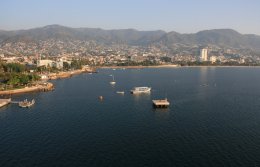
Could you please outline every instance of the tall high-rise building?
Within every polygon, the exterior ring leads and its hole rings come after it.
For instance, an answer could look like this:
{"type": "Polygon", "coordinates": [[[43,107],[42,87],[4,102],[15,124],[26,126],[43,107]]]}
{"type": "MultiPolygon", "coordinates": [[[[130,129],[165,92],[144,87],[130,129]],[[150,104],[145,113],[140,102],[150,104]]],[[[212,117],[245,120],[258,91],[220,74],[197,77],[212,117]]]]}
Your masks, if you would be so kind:
{"type": "Polygon", "coordinates": [[[204,48],[200,50],[200,61],[208,61],[208,56],[207,49],[204,48]]]}

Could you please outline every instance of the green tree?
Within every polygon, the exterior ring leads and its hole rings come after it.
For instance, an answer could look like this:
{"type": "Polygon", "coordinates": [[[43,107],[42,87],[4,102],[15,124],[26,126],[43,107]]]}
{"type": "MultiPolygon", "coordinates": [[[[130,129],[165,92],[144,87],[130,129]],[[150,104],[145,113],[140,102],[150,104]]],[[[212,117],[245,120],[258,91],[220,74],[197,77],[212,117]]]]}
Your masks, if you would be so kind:
{"type": "Polygon", "coordinates": [[[24,72],[26,68],[24,67],[26,66],[18,63],[9,63],[7,64],[3,64],[3,68],[5,72],[14,72],[19,73],[24,72]]]}
{"type": "Polygon", "coordinates": [[[29,79],[28,75],[24,74],[20,74],[22,75],[19,75],[19,84],[20,84],[24,85],[29,83],[29,79]]]}
{"type": "Polygon", "coordinates": [[[8,80],[7,84],[16,86],[17,85],[18,85],[20,81],[17,75],[12,75],[10,79],[8,80]]]}
{"type": "Polygon", "coordinates": [[[63,62],[63,69],[68,70],[70,69],[70,66],[68,62],[63,62]]]}

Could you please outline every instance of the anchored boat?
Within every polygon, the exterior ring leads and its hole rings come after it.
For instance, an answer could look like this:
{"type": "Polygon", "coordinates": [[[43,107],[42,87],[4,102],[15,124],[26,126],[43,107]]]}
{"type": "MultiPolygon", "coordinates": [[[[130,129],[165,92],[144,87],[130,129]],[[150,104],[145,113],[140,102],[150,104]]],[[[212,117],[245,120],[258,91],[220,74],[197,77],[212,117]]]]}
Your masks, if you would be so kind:
{"type": "Polygon", "coordinates": [[[150,93],[151,89],[151,87],[134,87],[131,91],[132,94],[145,93],[150,93]]]}
{"type": "Polygon", "coordinates": [[[112,85],[116,84],[116,83],[114,79],[114,75],[109,75],[112,76],[113,80],[109,83],[112,85]]]}
{"type": "Polygon", "coordinates": [[[24,101],[19,102],[19,106],[23,108],[27,108],[26,107],[28,108],[35,104],[35,100],[33,99],[32,101],[28,101],[26,98],[24,101]]]}

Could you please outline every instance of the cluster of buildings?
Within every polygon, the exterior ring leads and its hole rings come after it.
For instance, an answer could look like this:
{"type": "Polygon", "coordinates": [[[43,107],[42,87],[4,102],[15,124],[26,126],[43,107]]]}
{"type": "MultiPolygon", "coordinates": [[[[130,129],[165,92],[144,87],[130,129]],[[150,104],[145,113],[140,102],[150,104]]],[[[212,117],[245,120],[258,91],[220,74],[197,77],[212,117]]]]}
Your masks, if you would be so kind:
{"type": "Polygon", "coordinates": [[[260,64],[260,54],[248,49],[222,48],[213,45],[202,47],[204,46],[188,46],[181,44],[175,44],[172,46],[167,46],[160,44],[155,44],[147,46],[135,46],[124,44],[111,44],[109,45],[97,43],[96,41],[81,41],[77,40],[65,41],[52,39],[44,41],[38,41],[38,43],[31,42],[27,43],[23,42],[13,42],[5,43],[0,45],[0,60],[8,62],[16,62],[33,65],[50,67],[54,67],[58,69],[62,69],[65,62],[69,64],[74,60],[80,60],[89,65],[130,65],[143,64],[147,65],[158,64],[178,64],[190,62],[205,62],[214,64],[217,63],[250,64],[260,64]]]}
{"type": "Polygon", "coordinates": [[[49,67],[53,68],[54,67],[58,69],[62,69],[63,67],[63,63],[62,59],[60,59],[56,61],[48,59],[43,60],[39,59],[38,59],[36,64],[38,68],[39,67],[43,66],[47,67],[49,67]]]}

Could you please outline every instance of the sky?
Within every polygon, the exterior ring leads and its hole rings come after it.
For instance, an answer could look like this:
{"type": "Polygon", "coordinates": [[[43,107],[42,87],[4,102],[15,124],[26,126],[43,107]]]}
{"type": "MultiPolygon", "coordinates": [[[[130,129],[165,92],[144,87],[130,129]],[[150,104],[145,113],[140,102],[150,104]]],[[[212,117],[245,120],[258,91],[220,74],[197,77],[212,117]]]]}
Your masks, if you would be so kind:
{"type": "Polygon", "coordinates": [[[80,27],[109,29],[122,29],[133,28],[139,30],[163,30],[168,32],[173,31],[181,33],[195,33],[202,30],[228,28],[233,29],[243,34],[256,34],[260,35],[260,0],[1,0],[0,5],[0,30],[10,30],[27,29],[54,24],[77,28],[80,27]]]}

